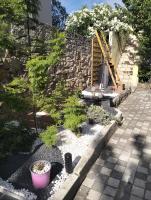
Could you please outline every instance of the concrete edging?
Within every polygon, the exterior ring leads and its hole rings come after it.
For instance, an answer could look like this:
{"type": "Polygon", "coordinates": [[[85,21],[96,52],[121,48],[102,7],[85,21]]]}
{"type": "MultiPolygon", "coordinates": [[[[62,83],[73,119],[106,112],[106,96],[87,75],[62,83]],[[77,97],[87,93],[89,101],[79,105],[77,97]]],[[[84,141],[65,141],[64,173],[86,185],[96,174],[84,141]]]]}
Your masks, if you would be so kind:
{"type": "MultiPolygon", "coordinates": [[[[0,192],[4,195],[6,195],[16,199],[17,200],[26,200],[24,197],[11,191],[3,186],[0,186],[0,192]]],[[[0,197],[1,197],[1,196],[0,195],[0,197]]]]}
{"type": "Polygon", "coordinates": [[[108,142],[111,137],[117,128],[120,121],[120,123],[121,123],[123,119],[121,111],[120,111],[117,109],[115,110],[118,111],[118,112],[115,118],[117,120],[111,121],[111,123],[102,130],[104,136],[102,138],[98,138],[98,140],[91,141],[93,142],[93,147],[89,147],[87,151],[83,157],[82,157],[77,165],[74,170],[74,171],[67,179],[59,190],[53,197],[54,200],[69,200],[73,199],[79,187],[82,183],[90,169],[97,159],[103,149],[108,142]]]}
{"type": "Polygon", "coordinates": [[[132,92],[131,89],[128,89],[123,92],[118,96],[113,99],[112,99],[110,103],[111,107],[118,107],[131,93],[132,92]]]}

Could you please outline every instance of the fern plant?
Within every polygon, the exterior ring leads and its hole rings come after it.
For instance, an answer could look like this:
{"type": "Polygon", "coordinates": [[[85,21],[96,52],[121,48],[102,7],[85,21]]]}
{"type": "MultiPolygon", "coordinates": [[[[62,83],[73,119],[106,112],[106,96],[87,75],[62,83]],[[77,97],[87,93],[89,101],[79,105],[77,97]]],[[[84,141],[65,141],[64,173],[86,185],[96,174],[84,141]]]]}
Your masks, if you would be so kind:
{"type": "Polygon", "coordinates": [[[27,91],[28,91],[29,86],[27,82],[24,78],[20,77],[15,77],[17,78],[14,78],[11,82],[4,86],[5,91],[6,91],[12,94],[23,94],[27,91]]]}
{"type": "Polygon", "coordinates": [[[32,92],[38,94],[44,94],[47,84],[49,80],[49,75],[48,70],[50,67],[54,67],[59,61],[63,53],[63,47],[65,43],[65,37],[64,33],[56,33],[55,38],[49,41],[50,46],[51,48],[51,52],[47,55],[34,57],[26,63],[26,67],[28,71],[29,82],[30,82],[32,92]]]}
{"type": "Polygon", "coordinates": [[[56,144],[57,138],[57,130],[56,126],[49,126],[45,131],[40,134],[40,137],[43,142],[46,146],[51,147],[51,146],[56,144]]]}
{"type": "Polygon", "coordinates": [[[64,111],[64,126],[65,128],[69,128],[71,130],[76,133],[78,133],[77,128],[78,130],[79,125],[83,122],[86,121],[86,109],[84,105],[81,105],[79,101],[81,99],[77,98],[74,94],[73,96],[71,96],[66,100],[66,104],[65,102],[63,113],[64,111]]]}

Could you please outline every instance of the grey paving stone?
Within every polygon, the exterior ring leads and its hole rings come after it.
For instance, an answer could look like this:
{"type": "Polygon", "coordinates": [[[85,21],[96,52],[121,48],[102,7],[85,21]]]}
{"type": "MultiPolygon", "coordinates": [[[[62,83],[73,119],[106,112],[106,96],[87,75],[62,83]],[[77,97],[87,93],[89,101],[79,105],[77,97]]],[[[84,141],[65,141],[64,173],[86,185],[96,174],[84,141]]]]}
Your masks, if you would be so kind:
{"type": "Polygon", "coordinates": [[[134,170],[129,170],[129,169],[125,171],[122,178],[122,181],[133,184],[136,171],[134,170]]]}
{"type": "Polygon", "coordinates": [[[84,200],[86,198],[84,196],[76,195],[77,196],[73,199],[76,200],[84,200]]]}
{"type": "Polygon", "coordinates": [[[109,176],[110,176],[112,170],[108,168],[104,167],[102,167],[101,172],[100,170],[101,174],[103,174],[109,176]]]}
{"type": "Polygon", "coordinates": [[[143,200],[143,198],[140,198],[133,195],[131,195],[130,198],[130,200],[143,200]]]}
{"type": "Polygon", "coordinates": [[[101,200],[114,200],[114,198],[110,196],[104,195],[102,195],[101,198],[101,200]]]}
{"type": "Polygon", "coordinates": [[[111,174],[111,177],[119,179],[122,179],[123,173],[119,172],[115,170],[113,170],[111,174]]]}
{"type": "Polygon", "coordinates": [[[109,162],[115,164],[116,163],[118,159],[113,157],[110,157],[106,160],[109,162]]]}
{"type": "Polygon", "coordinates": [[[151,182],[151,176],[150,174],[147,178],[147,182],[151,182]]]}
{"type": "Polygon", "coordinates": [[[145,195],[145,199],[147,200],[151,200],[151,191],[147,190],[146,189],[145,195]]]}
{"type": "Polygon", "coordinates": [[[123,161],[127,162],[129,160],[130,154],[125,154],[127,153],[124,154],[122,153],[119,158],[122,162],[123,161]]]}
{"type": "Polygon", "coordinates": [[[127,166],[127,162],[118,160],[117,165],[119,165],[125,167],[127,166]]]}
{"type": "Polygon", "coordinates": [[[100,158],[97,159],[95,164],[103,166],[105,161],[100,158]]]}
{"type": "Polygon", "coordinates": [[[106,186],[103,193],[110,196],[115,197],[116,193],[117,193],[117,189],[114,188],[109,186],[106,186]]]}
{"type": "Polygon", "coordinates": [[[118,142],[118,140],[116,139],[111,138],[109,142],[110,145],[115,144],[119,143],[118,142]]]}
{"type": "Polygon", "coordinates": [[[146,185],[146,189],[150,190],[151,192],[151,182],[147,182],[146,185]]]}
{"type": "Polygon", "coordinates": [[[95,173],[99,172],[102,167],[102,166],[95,163],[92,167],[91,170],[95,172],[93,173],[95,173]]]}
{"type": "Polygon", "coordinates": [[[88,178],[93,179],[97,176],[96,175],[92,170],[90,171],[89,172],[87,175],[88,178]]]}
{"type": "Polygon", "coordinates": [[[114,170],[118,171],[119,172],[124,173],[125,169],[126,168],[120,165],[116,165],[114,168],[114,170]]]}
{"type": "Polygon", "coordinates": [[[104,166],[109,169],[112,169],[110,170],[114,169],[115,165],[114,163],[111,163],[107,161],[108,162],[105,162],[104,166]]]}
{"type": "Polygon", "coordinates": [[[94,183],[95,180],[93,179],[87,178],[87,176],[83,183],[83,185],[89,188],[91,188],[94,183]]]}
{"type": "Polygon", "coordinates": [[[143,153],[145,153],[151,155],[151,149],[145,148],[144,150],[143,148],[143,153]]]}
{"type": "Polygon", "coordinates": [[[142,188],[145,188],[146,182],[143,180],[136,178],[135,177],[134,184],[134,185],[142,188]]]}
{"type": "Polygon", "coordinates": [[[146,174],[139,172],[136,171],[135,177],[141,179],[145,181],[147,180],[147,174],[146,174]]]}
{"type": "Polygon", "coordinates": [[[137,171],[143,173],[144,174],[148,174],[148,169],[144,167],[140,166],[138,166],[137,171]]]}
{"type": "Polygon", "coordinates": [[[132,189],[131,193],[134,195],[135,195],[141,198],[144,196],[144,189],[141,188],[136,186],[133,186],[132,189]]]}
{"type": "Polygon", "coordinates": [[[108,180],[107,184],[110,186],[117,188],[119,186],[120,182],[120,181],[121,180],[110,177],[108,180]]]}
{"type": "Polygon", "coordinates": [[[99,175],[95,178],[95,179],[94,183],[92,187],[92,189],[101,193],[103,191],[106,181],[107,183],[108,176],[101,174],[99,175]]]}
{"type": "Polygon", "coordinates": [[[100,200],[101,194],[98,192],[91,189],[88,194],[87,199],[90,200],[94,200],[92,199],[99,200],[100,200]]]}
{"type": "Polygon", "coordinates": [[[132,184],[127,183],[123,182],[121,182],[119,187],[118,188],[118,192],[115,198],[116,199],[117,199],[120,200],[118,199],[126,200],[130,198],[131,188],[132,188],[132,184]]]}
{"type": "Polygon", "coordinates": [[[99,180],[95,180],[93,185],[92,188],[94,190],[100,193],[102,193],[104,189],[105,185],[101,180],[97,181],[99,180]]]}
{"type": "Polygon", "coordinates": [[[122,151],[122,149],[118,148],[114,148],[113,151],[114,154],[120,154],[122,151]]]}
{"type": "Polygon", "coordinates": [[[77,193],[78,194],[76,195],[81,197],[82,196],[84,198],[86,198],[87,194],[88,196],[89,188],[83,185],[82,184],[78,191],[77,193]]]}

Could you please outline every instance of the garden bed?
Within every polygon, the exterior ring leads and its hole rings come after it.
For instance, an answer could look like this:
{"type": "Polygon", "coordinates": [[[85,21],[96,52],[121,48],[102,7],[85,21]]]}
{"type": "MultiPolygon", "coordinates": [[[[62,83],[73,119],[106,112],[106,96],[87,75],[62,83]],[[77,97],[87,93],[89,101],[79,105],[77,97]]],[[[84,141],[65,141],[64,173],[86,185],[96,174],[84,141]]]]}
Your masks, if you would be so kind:
{"type": "Polygon", "coordinates": [[[41,144],[35,153],[31,155],[29,159],[14,173],[8,178],[8,181],[14,185],[16,189],[20,189],[23,188],[27,189],[31,192],[33,192],[38,198],[36,199],[42,200],[49,199],[47,198],[53,199],[53,196],[58,190],[64,182],[66,180],[67,180],[70,175],[66,173],[65,169],[63,168],[64,164],[64,160],[63,157],[65,153],[70,152],[72,155],[73,161],[73,165],[75,168],[80,161],[81,163],[81,160],[93,146],[94,145],[94,141],[101,140],[103,139],[106,133],[104,131],[104,126],[98,124],[92,125],[86,124],[88,123],[83,123],[82,128],[82,133],[80,137],[74,136],[76,135],[69,130],[63,130],[58,133],[59,139],[56,147],[48,148],[45,145],[41,144]],[[51,177],[51,181],[47,188],[40,190],[35,190],[32,185],[30,171],[29,172],[29,167],[33,162],[37,160],[42,160],[40,159],[50,161],[52,165],[51,177]]]}
{"type": "MultiPolygon", "coordinates": [[[[31,197],[35,194],[39,200],[53,199],[56,194],[64,184],[66,181],[67,183],[71,176],[71,184],[68,184],[72,187],[73,182],[72,181],[73,176],[76,176],[76,180],[78,177],[81,183],[81,175],[83,178],[85,174],[98,155],[97,154],[109,139],[114,131],[110,129],[115,129],[118,121],[122,120],[121,113],[117,110],[113,108],[110,108],[109,101],[105,101],[101,103],[102,107],[95,107],[93,104],[88,111],[88,119],[93,113],[93,116],[96,120],[93,125],[88,123],[88,121],[81,124],[78,131],[78,135],[75,135],[75,133],[68,129],[64,129],[60,127],[60,131],[57,135],[57,141],[56,145],[51,147],[47,147],[42,143],[37,140],[32,148],[32,150],[29,154],[25,154],[19,155],[12,157],[12,159],[8,159],[8,163],[3,163],[3,171],[7,170],[6,171],[3,178],[8,180],[17,189],[24,189],[32,192],[31,197]],[[51,180],[49,185],[45,189],[35,190],[32,184],[31,175],[29,169],[30,165],[37,160],[45,160],[49,161],[52,165],[51,175],[50,178],[51,180]],[[69,175],[66,171],[64,165],[64,155],[68,152],[72,154],[73,166],[73,174],[69,175]],[[14,162],[18,163],[18,165],[11,166],[10,169],[8,165],[11,162],[14,157],[14,162]],[[97,121],[98,116],[102,120],[102,124],[97,121]],[[108,110],[109,114],[108,114],[103,110],[108,110]],[[111,118],[110,113],[113,116],[111,118]],[[98,110],[101,112],[96,112],[98,110]]],[[[69,190],[72,188],[68,188],[69,190]]]]}

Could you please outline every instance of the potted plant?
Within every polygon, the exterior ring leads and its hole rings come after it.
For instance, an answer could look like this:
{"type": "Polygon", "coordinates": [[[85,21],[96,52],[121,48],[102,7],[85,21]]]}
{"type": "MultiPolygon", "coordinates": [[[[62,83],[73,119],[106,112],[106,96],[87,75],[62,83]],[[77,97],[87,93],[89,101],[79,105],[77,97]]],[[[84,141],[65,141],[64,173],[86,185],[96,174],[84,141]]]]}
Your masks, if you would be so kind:
{"type": "Polygon", "coordinates": [[[50,181],[50,175],[51,165],[48,161],[44,160],[40,160],[35,162],[30,166],[30,169],[32,180],[33,185],[35,189],[42,189],[48,186],[48,185],[50,181]]]}

